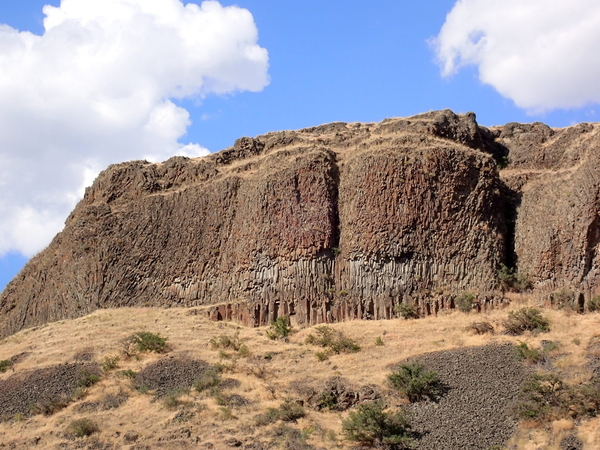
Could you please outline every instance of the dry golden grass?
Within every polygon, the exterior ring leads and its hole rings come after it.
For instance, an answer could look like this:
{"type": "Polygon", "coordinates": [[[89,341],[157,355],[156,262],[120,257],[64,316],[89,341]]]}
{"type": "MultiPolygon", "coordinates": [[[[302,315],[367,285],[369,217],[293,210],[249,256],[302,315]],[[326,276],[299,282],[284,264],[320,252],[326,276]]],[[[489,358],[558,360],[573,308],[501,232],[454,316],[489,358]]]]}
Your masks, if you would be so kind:
{"type": "MultiPolygon", "coordinates": [[[[52,416],[17,417],[0,425],[0,443],[16,442],[16,449],[28,448],[36,437],[41,438],[36,448],[53,448],[65,440],[62,434],[71,420],[89,416],[99,424],[100,431],[91,438],[122,445],[124,434],[132,430],[139,435],[138,442],[152,442],[174,433],[181,428],[190,428],[200,443],[211,442],[215,449],[227,448],[226,438],[265,437],[275,426],[256,427],[255,416],[270,407],[278,407],[285,398],[297,396],[289,384],[295,380],[315,383],[340,375],[354,385],[374,384],[385,386],[391,365],[410,357],[429,352],[499,342],[526,343],[537,348],[544,340],[558,343],[556,364],[571,382],[587,381],[591,375],[586,368],[586,348],[590,340],[600,332],[600,314],[578,315],[561,311],[543,310],[551,321],[551,332],[536,335],[529,333],[516,337],[499,334],[509,310],[533,303],[535,299],[518,295],[509,309],[482,314],[451,312],[417,320],[357,321],[330,325],[356,341],[363,349],[357,353],[331,355],[327,361],[319,361],[314,354],[322,349],[304,343],[312,327],[297,330],[287,342],[269,340],[263,328],[247,328],[231,323],[212,323],[202,314],[190,315],[187,309],[124,308],[98,311],[79,319],[54,323],[24,331],[0,341],[0,361],[26,351],[27,357],[0,376],[3,380],[15,373],[72,361],[79,352],[92,351],[94,361],[101,363],[105,357],[121,354],[117,369],[112,370],[81,399],[52,416]],[[208,393],[192,391],[181,398],[179,406],[170,409],[161,401],[133,389],[129,379],[118,374],[122,370],[138,371],[150,363],[169,356],[191,357],[232,367],[223,377],[239,380],[239,387],[227,389],[226,395],[237,394],[251,400],[247,406],[224,408],[208,393]],[[170,350],[167,355],[149,353],[127,359],[121,352],[124,339],[137,331],[149,331],[167,337],[170,350]],[[248,357],[235,356],[232,350],[213,350],[209,344],[210,340],[220,335],[236,335],[251,351],[248,357]],[[101,402],[107,395],[125,392],[130,398],[118,408],[86,413],[77,408],[84,402],[101,402]],[[477,335],[466,330],[473,321],[487,321],[494,326],[496,333],[477,335]],[[173,419],[182,412],[190,411],[194,414],[187,421],[179,422],[173,419]],[[380,336],[384,345],[375,345],[380,336]],[[263,358],[270,353],[270,361],[263,358]]],[[[524,425],[510,442],[515,449],[557,449],[562,436],[575,432],[585,443],[585,449],[600,449],[600,418],[576,424],[567,420],[557,421],[542,428],[524,425]]],[[[307,416],[291,426],[303,431],[309,442],[325,448],[350,448],[353,443],[342,441],[340,413],[314,411],[306,408],[307,416]]]]}

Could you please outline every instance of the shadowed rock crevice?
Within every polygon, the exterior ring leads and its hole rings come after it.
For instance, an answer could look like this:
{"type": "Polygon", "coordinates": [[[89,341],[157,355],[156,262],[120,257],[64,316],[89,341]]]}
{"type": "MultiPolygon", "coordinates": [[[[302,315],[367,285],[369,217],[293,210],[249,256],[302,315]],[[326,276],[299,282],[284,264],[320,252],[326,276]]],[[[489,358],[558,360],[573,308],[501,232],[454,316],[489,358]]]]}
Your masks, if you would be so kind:
{"type": "Polygon", "coordinates": [[[510,188],[510,187],[503,183],[501,190],[504,202],[504,219],[506,230],[506,245],[505,252],[506,258],[504,264],[508,267],[518,271],[518,263],[515,245],[515,231],[518,215],[518,209],[521,203],[522,193],[510,188]]]}

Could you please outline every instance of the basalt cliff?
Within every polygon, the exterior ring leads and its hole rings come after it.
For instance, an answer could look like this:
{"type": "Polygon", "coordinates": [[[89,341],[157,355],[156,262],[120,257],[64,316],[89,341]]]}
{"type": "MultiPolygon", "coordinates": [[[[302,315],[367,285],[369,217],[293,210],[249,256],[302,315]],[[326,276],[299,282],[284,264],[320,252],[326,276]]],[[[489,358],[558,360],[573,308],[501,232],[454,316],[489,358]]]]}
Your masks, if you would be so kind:
{"type": "Polygon", "coordinates": [[[284,314],[297,323],[322,323],[354,318],[386,319],[398,315],[398,304],[412,305],[422,315],[453,307],[462,294],[474,293],[473,308],[486,309],[504,301],[498,272],[504,265],[514,269],[535,289],[550,296],[558,290],[580,309],[600,290],[600,124],[582,124],[557,130],[540,123],[507,125],[489,128],[478,125],[474,114],[457,115],[447,110],[375,123],[337,123],[237,140],[233,147],[197,160],[177,156],[159,164],[137,161],[109,166],[94,182],[49,247],[32,259],[0,295],[0,337],[49,321],[81,316],[99,308],[126,306],[176,306],[215,305],[210,314],[216,319],[235,319],[249,325],[263,325],[284,314]]]}

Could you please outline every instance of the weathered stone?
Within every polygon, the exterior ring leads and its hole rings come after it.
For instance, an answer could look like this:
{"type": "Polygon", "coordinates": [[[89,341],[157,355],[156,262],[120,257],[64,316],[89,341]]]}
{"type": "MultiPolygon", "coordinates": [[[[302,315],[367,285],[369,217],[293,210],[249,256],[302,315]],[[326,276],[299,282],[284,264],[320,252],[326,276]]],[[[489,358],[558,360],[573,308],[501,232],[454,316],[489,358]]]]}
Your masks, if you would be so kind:
{"type": "Polygon", "coordinates": [[[138,306],[191,306],[214,305],[209,314],[213,320],[237,320],[249,325],[265,325],[281,315],[289,315],[292,322],[313,324],[351,319],[385,319],[395,316],[398,303],[412,304],[422,316],[455,306],[456,297],[467,291],[475,293],[474,309],[485,310],[503,304],[502,296],[495,293],[499,264],[517,261],[520,273],[527,273],[538,287],[571,285],[575,296],[589,299],[598,284],[600,273],[596,249],[600,241],[598,139],[596,126],[584,124],[558,131],[541,124],[514,124],[488,129],[478,126],[474,114],[456,115],[448,110],[401,119],[388,119],[378,124],[337,123],[237,140],[233,147],[197,160],[177,156],[159,164],[136,161],[110,166],[94,182],[49,247],[31,260],[0,295],[0,337],[48,321],[81,316],[101,307],[138,306]],[[506,158],[511,162],[500,178],[494,158],[506,158]]]}
{"type": "Polygon", "coordinates": [[[598,292],[600,278],[600,256],[599,252],[600,234],[600,138],[597,125],[583,124],[563,129],[552,129],[542,124],[536,123],[531,125],[513,124],[506,125],[499,135],[498,142],[510,148],[510,166],[500,173],[507,185],[513,188],[517,195],[517,214],[514,249],[519,272],[529,275],[536,288],[549,291],[565,288],[572,291],[574,303],[580,306],[598,292]]]}

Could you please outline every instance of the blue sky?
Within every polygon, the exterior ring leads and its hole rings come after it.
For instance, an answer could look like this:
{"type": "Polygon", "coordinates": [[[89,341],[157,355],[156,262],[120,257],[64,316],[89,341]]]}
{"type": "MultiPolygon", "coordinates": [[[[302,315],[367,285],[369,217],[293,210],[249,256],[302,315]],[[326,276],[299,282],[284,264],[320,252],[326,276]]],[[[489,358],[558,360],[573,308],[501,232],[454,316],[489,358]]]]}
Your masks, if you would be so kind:
{"type": "MultiPolygon", "coordinates": [[[[167,79],[162,71],[152,76],[152,95],[138,89],[148,60],[168,60],[168,50],[161,56],[161,38],[142,36],[153,31],[135,14],[121,25],[137,32],[141,48],[116,68],[92,53],[102,46],[101,38],[93,37],[89,47],[79,47],[87,13],[76,9],[77,0],[1,0],[0,21],[15,30],[0,27],[0,72],[7,81],[0,88],[0,119],[18,117],[18,125],[0,131],[0,193],[0,290],[21,269],[28,257],[42,249],[61,226],[84,186],[107,164],[150,155],[160,160],[178,152],[197,154],[229,147],[236,138],[279,130],[294,129],[335,121],[370,122],[445,108],[460,112],[474,111],[481,125],[541,121],[558,128],[583,121],[598,122],[596,109],[600,95],[596,86],[600,70],[597,51],[600,8],[590,0],[577,0],[565,11],[560,0],[532,0],[525,9],[519,0],[507,0],[500,9],[483,0],[433,0],[426,2],[379,0],[374,2],[306,0],[302,1],[260,0],[220,1],[222,7],[239,6],[205,15],[226,33],[235,35],[233,47],[215,47],[213,54],[224,60],[210,69],[211,82],[197,83],[189,77],[206,75],[206,65],[191,68],[187,77],[167,79]],[[147,134],[147,125],[130,132],[127,118],[113,114],[111,123],[96,127],[92,120],[79,122],[91,100],[113,95],[109,88],[87,89],[86,84],[100,86],[96,72],[118,84],[119,70],[138,83],[121,85],[118,96],[155,98],[148,110],[134,112],[147,119],[157,110],[172,120],[158,138],[147,134]],[[34,65],[15,69],[1,62],[15,39],[28,40],[16,31],[49,37],[32,60],[34,65]],[[62,30],[61,39],[52,39],[44,28],[42,7],[47,4],[54,6],[53,30],[62,30]],[[220,12],[247,9],[253,16],[238,15],[235,28],[220,12]],[[44,92],[44,73],[56,74],[56,91],[44,92]],[[250,48],[256,57],[249,62],[232,48],[250,48]],[[57,165],[36,170],[31,166],[46,157],[57,165]],[[7,187],[22,180],[32,180],[20,187],[18,196],[7,187]],[[63,94],[60,76],[73,77],[63,94]],[[90,72],[79,67],[97,63],[98,69],[90,72]],[[172,94],[182,85],[186,86],[186,95],[172,94]],[[68,20],[81,25],[76,33],[68,20]],[[149,147],[157,142],[167,150],[149,147]],[[18,98],[28,98],[25,108],[18,98]],[[126,141],[126,151],[116,147],[126,141]],[[253,36],[253,26],[258,32],[258,41],[253,36]],[[3,140],[2,132],[12,136],[3,140]]],[[[168,74],[183,71],[194,65],[194,46],[180,58],[191,62],[180,67],[179,62],[165,63],[168,74]]],[[[97,4],[101,15],[104,3],[110,17],[121,3],[134,4],[140,0],[85,0],[97,4]]],[[[105,26],[102,37],[122,29],[109,24],[105,26]]],[[[180,10],[178,0],[156,0],[180,10]]],[[[197,47],[210,46],[199,34],[197,47]]],[[[180,23],[175,19],[168,25],[176,30],[180,23]]]]}

